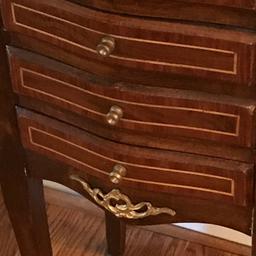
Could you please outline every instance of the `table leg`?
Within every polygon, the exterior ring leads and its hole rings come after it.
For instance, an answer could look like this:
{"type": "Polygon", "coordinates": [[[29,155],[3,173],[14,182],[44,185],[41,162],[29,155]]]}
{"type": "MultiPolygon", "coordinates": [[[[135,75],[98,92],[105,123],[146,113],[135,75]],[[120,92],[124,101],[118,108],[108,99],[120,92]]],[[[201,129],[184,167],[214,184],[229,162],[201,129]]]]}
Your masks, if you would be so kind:
{"type": "Polygon", "coordinates": [[[126,225],[124,222],[113,215],[107,212],[106,212],[105,216],[106,226],[106,234],[108,249],[108,254],[112,256],[122,256],[124,252],[125,248],[126,229],[126,225]]]}

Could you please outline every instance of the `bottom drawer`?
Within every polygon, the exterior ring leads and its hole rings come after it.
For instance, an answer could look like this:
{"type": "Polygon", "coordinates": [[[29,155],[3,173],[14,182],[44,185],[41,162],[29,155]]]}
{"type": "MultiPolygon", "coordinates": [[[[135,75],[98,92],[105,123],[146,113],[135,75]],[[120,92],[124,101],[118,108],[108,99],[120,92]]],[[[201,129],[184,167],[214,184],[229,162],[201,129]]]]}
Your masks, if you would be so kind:
{"type": "Polygon", "coordinates": [[[251,205],[253,186],[253,164],[242,163],[234,161],[225,160],[169,151],[138,147],[120,144],[97,137],[79,129],[55,120],[20,108],[17,109],[22,142],[25,148],[59,161],[82,171],[86,174],[96,177],[113,188],[125,189],[132,188],[145,191],[149,191],[210,200],[216,200],[238,205],[243,206],[251,205]]]}

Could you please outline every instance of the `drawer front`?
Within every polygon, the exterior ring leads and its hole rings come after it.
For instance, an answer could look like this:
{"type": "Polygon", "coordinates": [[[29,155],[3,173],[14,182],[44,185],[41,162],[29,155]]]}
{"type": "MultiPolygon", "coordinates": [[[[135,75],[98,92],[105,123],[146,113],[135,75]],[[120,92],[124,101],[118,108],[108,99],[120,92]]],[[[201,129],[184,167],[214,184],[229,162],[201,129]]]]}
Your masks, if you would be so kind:
{"type": "Polygon", "coordinates": [[[138,189],[168,193],[224,201],[241,205],[246,205],[251,201],[250,196],[252,192],[252,178],[253,166],[250,164],[246,164],[233,161],[223,160],[173,152],[164,150],[156,150],[134,147],[104,140],[80,130],[54,120],[22,109],[18,109],[18,120],[24,147],[28,149],[58,160],[85,172],[90,175],[103,179],[106,184],[110,183],[110,174],[114,171],[113,166],[120,165],[126,169],[126,173],[121,175],[121,177],[118,181],[118,187],[132,187],[138,189]]]}
{"type": "Polygon", "coordinates": [[[138,134],[147,134],[163,138],[175,136],[194,138],[249,147],[254,146],[254,127],[255,103],[247,100],[241,100],[223,96],[214,96],[207,94],[190,92],[186,91],[139,86],[126,85],[121,83],[110,83],[98,80],[94,77],[76,69],[41,56],[10,47],[8,50],[13,88],[16,93],[49,103],[60,108],[73,111],[81,116],[95,120],[109,129],[120,129],[138,134]],[[118,109],[123,113],[118,116],[118,109]],[[117,122],[108,123],[112,120],[117,122]]]}
{"type": "Polygon", "coordinates": [[[103,13],[79,6],[63,0],[35,0],[31,1],[25,0],[4,0],[3,4],[4,8],[3,12],[6,28],[11,31],[20,33],[49,43],[82,58],[88,59],[94,62],[93,71],[91,66],[86,67],[91,72],[102,73],[102,64],[111,68],[111,75],[117,75],[122,70],[133,70],[147,72],[161,72],[190,78],[195,77],[206,79],[227,81],[237,84],[247,86],[255,83],[255,43],[256,37],[253,33],[211,28],[206,27],[139,19],[103,13]],[[104,57],[100,56],[99,52],[103,55],[110,55],[104,57]]]}

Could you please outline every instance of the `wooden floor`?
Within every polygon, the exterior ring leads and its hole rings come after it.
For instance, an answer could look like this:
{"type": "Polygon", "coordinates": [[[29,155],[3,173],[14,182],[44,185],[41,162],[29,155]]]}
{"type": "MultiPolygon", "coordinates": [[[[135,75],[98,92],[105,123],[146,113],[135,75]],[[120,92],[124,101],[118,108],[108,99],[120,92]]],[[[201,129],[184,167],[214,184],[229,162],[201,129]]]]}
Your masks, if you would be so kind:
{"type": "MultiPolygon", "coordinates": [[[[127,238],[127,246],[125,256],[226,256],[249,255],[249,248],[244,247],[237,244],[228,242],[224,240],[219,241],[204,236],[202,240],[198,239],[196,232],[192,232],[179,228],[174,227],[172,236],[166,231],[160,234],[157,229],[152,231],[146,228],[132,227],[128,227],[127,238]],[[184,240],[177,238],[181,233],[184,240]],[[235,251],[241,254],[235,254],[228,251],[235,251]],[[213,247],[216,245],[219,249],[221,244],[221,250],[213,247]]],[[[100,215],[94,214],[90,211],[82,210],[76,207],[68,208],[58,205],[54,205],[50,203],[47,206],[54,256],[101,256],[105,255],[106,248],[104,224],[103,219],[100,215]]],[[[0,256],[20,256],[18,251],[11,225],[8,219],[7,214],[0,195],[0,256]]]]}

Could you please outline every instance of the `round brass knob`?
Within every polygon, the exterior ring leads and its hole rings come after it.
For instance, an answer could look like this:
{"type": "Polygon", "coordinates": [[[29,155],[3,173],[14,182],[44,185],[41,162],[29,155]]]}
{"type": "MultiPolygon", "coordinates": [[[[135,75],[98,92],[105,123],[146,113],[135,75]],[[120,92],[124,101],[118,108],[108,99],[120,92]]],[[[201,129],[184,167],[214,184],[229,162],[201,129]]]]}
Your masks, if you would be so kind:
{"type": "Polygon", "coordinates": [[[118,106],[112,106],[109,111],[106,117],[106,120],[108,124],[113,126],[117,124],[122,117],[123,115],[123,110],[118,106]]]}
{"type": "Polygon", "coordinates": [[[109,176],[112,183],[116,184],[120,183],[122,179],[126,174],[127,171],[125,167],[119,164],[116,164],[113,168],[113,169],[109,176]]]}
{"type": "Polygon", "coordinates": [[[109,36],[107,36],[102,38],[100,43],[97,46],[97,52],[100,56],[104,57],[108,57],[113,51],[115,48],[115,39],[109,36]]]}

